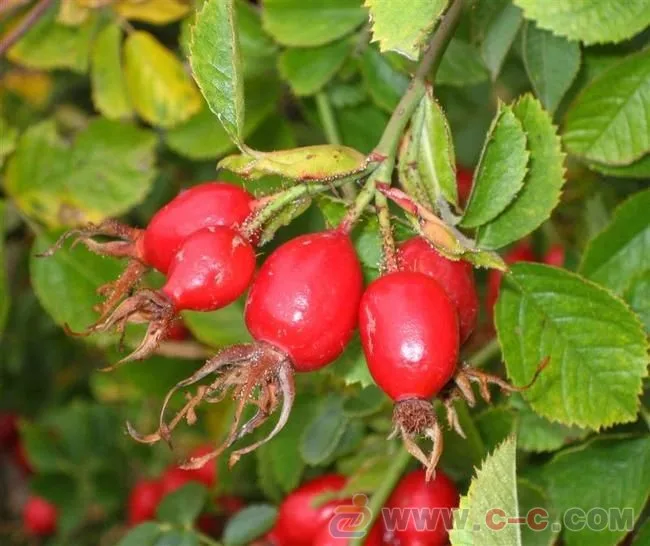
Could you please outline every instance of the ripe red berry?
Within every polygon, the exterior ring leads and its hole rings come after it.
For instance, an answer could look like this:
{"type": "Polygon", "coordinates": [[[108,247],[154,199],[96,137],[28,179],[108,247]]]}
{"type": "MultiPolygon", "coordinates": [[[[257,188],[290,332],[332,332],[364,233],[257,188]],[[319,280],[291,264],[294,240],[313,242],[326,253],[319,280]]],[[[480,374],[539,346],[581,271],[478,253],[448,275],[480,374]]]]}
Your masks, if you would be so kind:
{"type": "Polygon", "coordinates": [[[242,510],[245,506],[244,501],[240,498],[236,496],[232,495],[221,495],[214,500],[218,510],[222,513],[227,516],[231,516],[242,510]]]}
{"type": "Polygon", "coordinates": [[[458,167],[456,175],[457,181],[457,185],[459,201],[460,205],[464,207],[468,200],[472,190],[473,182],[473,172],[470,170],[462,167],[458,167]]]}
{"type": "Polygon", "coordinates": [[[361,300],[359,321],[362,344],[370,372],[378,385],[392,398],[397,401],[414,398],[428,399],[435,395],[451,378],[456,368],[459,346],[458,320],[455,307],[440,284],[421,273],[404,271],[388,274],[374,281],[366,290],[361,300]]]}
{"type": "Polygon", "coordinates": [[[564,246],[560,244],[553,244],[547,251],[543,258],[543,262],[546,264],[557,267],[562,267],[564,266],[566,254],[564,246]]]}
{"type": "Polygon", "coordinates": [[[448,531],[453,520],[451,510],[459,506],[459,494],[453,482],[442,472],[438,470],[434,478],[427,482],[425,478],[425,472],[421,470],[416,470],[404,476],[392,493],[386,504],[386,510],[423,510],[421,517],[417,519],[422,522],[430,521],[433,525],[425,529],[416,527],[416,519],[409,517],[404,528],[391,530],[400,545],[414,545],[443,546],[448,543],[448,531]],[[435,514],[432,510],[440,509],[439,514],[435,514]]]}
{"type": "Polygon", "coordinates": [[[196,477],[192,470],[186,470],[176,466],[169,466],[164,472],[161,478],[161,482],[164,495],[166,495],[175,491],[186,484],[196,480],[196,477]]]}
{"type": "Polygon", "coordinates": [[[455,261],[448,259],[440,254],[421,237],[415,237],[402,244],[399,250],[400,263],[403,269],[422,273],[436,280],[443,288],[456,307],[459,319],[460,337],[461,342],[465,341],[473,330],[476,324],[478,309],[478,296],[476,291],[472,265],[464,260],[455,261]]]}
{"type": "Polygon", "coordinates": [[[347,235],[339,231],[328,231],[300,236],[279,247],[263,264],[250,290],[246,304],[245,319],[248,328],[254,339],[270,343],[288,353],[297,372],[315,370],[333,361],[342,351],[351,338],[357,324],[358,303],[363,289],[362,271],[352,243],[347,235]]]}
{"type": "Polygon", "coordinates": [[[17,425],[18,417],[15,413],[9,412],[2,412],[0,415],[0,450],[8,450],[13,447],[18,438],[18,430],[17,425]]]}
{"type": "Polygon", "coordinates": [[[163,497],[164,493],[163,484],[157,480],[149,480],[143,479],[136,482],[129,495],[127,509],[129,525],[134,525],[154,518],[158,506],[163,497]]]}
{"type": "Polygon", "coordinates": [[[333,514],[336,506],[340,505],[341,501],[329,502],[317,507],[313,506],[314,499],[326,492],[335,492],[341,490],[346,482],[346,478],[340,475],[328,474],[317,478],[303,485],[291,493],[284,499],[279,508],[278,518],[274,528],[275,539],[280,545],[303,546],[311,546],[317,535],[333,514]]]}
{"type": "Polygon", "coordinates": [[[56,531],[58,514],[56,507],[48,501],[41,497],[35,496],[30,496],[25,505],[23,511],[23,524],[26,530],[31,534],[39,536],[47,536],[52,534],[56,531]]]}
{"type": "Polygon", "coordinates": [[[255,268],[255,253],[251,245],[241,235],[227,227],[218,226],[206,228],[189,236],[174,257],[169,269],[167,281],[161,291],[168,296],[177,311],[184,310],[211,311],[224,307],[235,300],[244,292],[251,282],[255,268]]]}
{"type": "Polygon", "coordinates": [[[185,325],[181,317],[177,317],[172,323],[168,329],[167,335],[166,339],[172,341],[183,341],[189,338],[191,334],[185,325]]]}
{"type": "Polygon", "coordinates": [[[15,464],[26,474],[33,474],[33,469],[23,442],[19,439],[14,445],[12,453],[15,464]]]}
{"type": "Polygon", "coordinates": [[[242,188],[225,182],[208,182],[193,187],[181,193],[156,213],[152,218],[138,243],[139,254],[144,262],[164,273],[167,272],[177,251],[188,236],[206,227],[219,226],[233,227],[241,225],[250,213],[254,197],[242,188]]]}
{"type": "MultiPolygon", "coordinates": [[[[217,471],[215,459],[207,462],[202,466],[191,471],[194,475],[194,479],[208,488],[212,488],[216,484],[217,471]]],[[[209,453],[213,450],[213,446],[209,445],[205,445],[195,448],[191,453],[191,457],[200,457],[209,453]]],[[[227,506],[230,499],[230,497],[223,497],[227,506]]],[[[241,499],[235,498],[235,500],[241,503],[241,499]]]]}
{"type": "MultiPolygon", "coordinates": [[[[525,240],[520,242],[508,251],[504,256],[504,261],[508,264],[513,264],[519,262],[533,262],[537,261],[535,254],[529,242],[525,240]]],[[[488,275],[488,279],[486,301],[487,310],[490,316],[493,314],[494,306],[498,298],[501,283],[503,275],[501,271],[492,268],[488,275]]]]}

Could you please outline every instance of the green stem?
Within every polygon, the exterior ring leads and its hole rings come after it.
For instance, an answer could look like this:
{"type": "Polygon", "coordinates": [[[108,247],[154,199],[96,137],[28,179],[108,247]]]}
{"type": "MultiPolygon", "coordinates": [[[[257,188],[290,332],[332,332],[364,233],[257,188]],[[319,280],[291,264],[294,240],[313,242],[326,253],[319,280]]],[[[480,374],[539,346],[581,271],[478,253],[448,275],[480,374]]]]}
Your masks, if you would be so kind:
{"type": "MultiPolygon", "coordinates": [[[[326,93],[322,91],[315,95],[317,108],[321,124],[323,128],[327,142],[334,145],[340,145],[342,142],[336,121],[333,108],[326,93]]],[[[342,191],[345,198],[350,201],[356,197],[356,190],[353,180],[341,186],[342,191]]]]}
{"type": "Polygon", "coordinates": [[[451,6],[443,18],[430,43],[406,92],[403,96],[393,114],[375,150],[378,154],[388,157],[395,155],[400,138],[408,122],[420,101],[424,95],[427,76],[431,73],[435,74],[447,46],[452,36],[463,9],[463,0],[454,0],[451,6]]]}
{"type": "MultiPolygon", "coordinates": [[[[367,528],[369,532],[377,518],[380,517],[382,508],[385,504],[400,478],[406,469],[411,459],[411,455],[401,446],[399,451],[395,456],[392,463],[385,473],[383,480],[372,496],[368,505],[371,516],[371,520],[368,524],[367,528]]],[[[365,537],[355,538],[350,540],[348,546],[362,546],[366,537],[365,537]]]]}
{"type": "Polygon", "coordinates": [[[319,116],[328,143],[337,145],[341,144],[341,140],[331,104],[327,95],[323,90],[315,95],[315,98],[319,116]]]}
{"type": "Polygon", "coordinates": [[[499,342],[497,338],[494,338],[485,345],[467,360],[468,363],[474,367],[478,368],[483,366],[500,353],[501,349],[499,342]]]}
{"type": "Polygon", "coordinates": [[[380,192],[376,192],[375,197],[375,201],[377,209],[377,213],[382,241],[383,251],[383,264],[386,272],[394,272],[398,270],[398,264],[396,247],[391,225],[390,212],[386,196],[380,192]]]}
{"type": "Polygon", "coordinates": [[[196,532],[198,536],[200,541],[208,546],[221,546],[221,543],[215,540],[201,532],[195,531],[196,532]]]}
{"type": "Polygon", "coordinates": [[[426,79],[428,75],[434,74],[441,60],[443,54],[452,36],[461,14],[464,0],[453,0],[452,4],[443,18],[430,43],[407,90],[394,111],[373,154],[377,158],[381,161],[378,167],[370,176],[362,192],[358,195],[352,208],[341,224],[341,228],[349,232],[373,198],[376,191],[376,182],[381,181],[390,185],[398,146],[405,128],[423,96],[426,88],[426,79]]]}

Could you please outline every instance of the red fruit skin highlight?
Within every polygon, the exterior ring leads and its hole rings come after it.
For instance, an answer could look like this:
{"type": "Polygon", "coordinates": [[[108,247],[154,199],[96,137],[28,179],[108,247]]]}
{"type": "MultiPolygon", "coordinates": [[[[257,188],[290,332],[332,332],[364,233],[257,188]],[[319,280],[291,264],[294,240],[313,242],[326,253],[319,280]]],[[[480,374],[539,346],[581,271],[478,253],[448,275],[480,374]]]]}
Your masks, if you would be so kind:
{"type": "Polygon", "coordinates": [[[131,491],[129,495],[127,507],[128,521],[130,525],[135,525],[142,522],[154,519],[157,508],[164,495],[164,489],[162,483],[157,480],[148,480],[144,479],[137,482],[131,491]]]}
{"type": "Polygon", "coordinates": [[[33,535],[40,536],[47,536],[55,533],[57,525],[58,511],[54,505],[42,497],[34,496],[30,496],[25,505],[23,511],[23,525],[27,532],[33,535]]]}
{"type": "Polygon", "coordinates": [[[235,227],[241,225],[252,210],[253,196],[243,189],[235,185],[223,182],[209,182],[192,187],[182,192],[153,216],[142,236],[138,241],[138,253],[145,262],[163,273],[167,273],[175,254],[189,235],[206,227],[217,226],[235,227]]]}
{"type": "MultiPolygon", "coordinates": [[[[416,470],[404,476],[390,496],[386,504],[387,510],[404,509],[452,509],[459,506],[459,494],[453,482],[441,471],[437,470],[434,478],[426,483],[424,470],[416,470]]],[[[452,521],[451,513],[433,520],[436,524],[433,528],[418,531],[412,518],[408,519],[406,528],[392,530],[399,546],[444,546],[448,544],[448,531],[445,527],[445,519],[450,525],[452,521]]]]}
{"type": "Polygon", "coordinates": [[[176,310],[186,310],[207,311],[219,309],[233,302],[244,292],[251,282],[255,269],[255,254],[252,246],[240,235],[232,229],[220,226],[203,229],[189,236],[175,256],[169,270],[167,281],[161,291],[169,297],[176,310]]]}
{"type": "Polygon", "coordinates": [[[330,502],[317,507],[312,506],[314,499],[324,493],[330,491],[340,491],[346,483],[346,477],[339,475],[332,474],[319,477],[303,485],[288,495],[280,506],[277,520],[272,533],[276,546],[312,546],[313,542],[323,526],[330,520],[336,506],[341,505],[341,501],[330,502]]]}
{"type": "Polygon", "coordinates": [[[458,314],[461,342],[465,341],[473,331],[476,325],[479,304],[472,267],[470,263],[462,260],[454,261],[446,258],[440,254],[421,237],[414,237],[400,246],[399,251],[400,264],[404,270],[419,272],[431,277],[441,285],[455,305],[458,314]]]}
{"type": "Polygon", "coordinates": [[[366,290],[361,301],[359,322],[362,343],[369,369],[378,386],[395,401],[431,398],[449,381],[456,369],[459,347],[458,319],[455,307],[440,284],[422,273],[402,271],[386,275],[375,280],[366,290]]]}
{"type": "Polygon", "coordinates": [[[363,288],[362,270],[349,236],[339,231],[327,231],[319,233],[300,236],[279,247],[261,267],[251,287],[246,304],[245,319],[248,328],[254,339],[270,343],[287,353],[296,371],[311,371],[321,368],[339,356],[352,336],[357,324],[358,306],[363,288]]]}

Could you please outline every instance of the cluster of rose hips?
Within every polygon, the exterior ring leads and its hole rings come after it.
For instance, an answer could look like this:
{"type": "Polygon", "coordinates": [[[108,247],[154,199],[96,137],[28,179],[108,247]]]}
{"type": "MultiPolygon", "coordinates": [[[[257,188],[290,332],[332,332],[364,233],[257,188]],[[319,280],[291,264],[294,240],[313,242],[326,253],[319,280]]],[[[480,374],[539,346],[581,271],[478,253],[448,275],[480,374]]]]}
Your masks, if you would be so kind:
{"type": "Polygon", "coordinates": [[[148,331],[141,345],[123,361],[147,357],[166,338],[181,310],[212,311],[230,304],[249,288],[245,308],[245,322],[254,342],[225,348],[169,392],[162,407],[159,428],[154,434],[141,435],[128,425],[131,436],[145,444],[169,439],[171,431],[183,420],[193,424],[197,405],[222,401],[228,393],[237,401],[234,421],[227,438],[215,451],[187,461],[186,468],[198,468],[262,425],[279,408],[281,417],[266,438],[231,453],[231,464],[275,436],[287,421],[295,395],[294,373],[315,371],[329,365],[342,353],[358,326],[368,367],[377,385],[394,401],[394,426],[410,453],[424,464],[431,478],[442,449],[442,431],[430,400],[436,395],[444,401],[449,424],[462,435],[452,402],[461,397],[474,404],[471,382],[480,383],[482,396],[489,401],[488,383],[495,383],[505,390],[515,389],[499,378],[458,363],[460,345],[468,338],[476,323],[478,303],[471,264],[442,257],[424,238],[411,238],[398,249],[396,265],[364,288],[362,269],[350,236],[351,223],[344,220],[338,228],[300,236],[276,248],[255,273],[259,223],[253,220],[269,199],[256,200],[244,189],[222,182],[209,182],[186,190],[159,211],[143,231],[112,220],[64,235],[74,235],[96,253],[130,259],[122,277],[98,290],[106,297],[99,320],[87,333],[115,328],[122,333],[128,322],[148,322],[148,331]],[[200,384],[171,422],[165,420],[166,405],[178,389],[192,386],[208,377],[211,382],[200,384]],[[150,267],[166,275],[165,285],[159,290],[141,288],[121,302],[150,267]],[[431,438],[435,449],[427,457],[415,441],[418,436],[431,438]],[[240,425],[247,404],[257,407],[253,418],[240,425]],[[93,238],[101,234],[118,240],[100,243],[93,238]]]}
{"type": "MultiPolygon", "coordinates": [[[[331,500],[323,503],[321,499],[329,494],[333,495],[345,489],[346,477],[336,474],[328,474],[317,478],[301,486],[286,497],[281,504],[275,526],[266,536],[263,543],[275,546],[343,546],[349,543],[349,534],[363,518],[365,505],[361,505],[351,498],[331,500]],[[335,514],[341,514],[339,521],[331,521],[335,514]]],[[[401,510],[403,515],[408,515],[408,511],[427,510],[429,514],[440,512],[441,518],[431,517],[427,526],[419,526],[414,518],[405,518],[393,528],[387,528],[382,514],[378,513],[374,524],[363,539],[366,546],[412,546],[416,545],[443,546],[448,543],[448,527],[451,522],[451,511],[459,506],[459,494],[453,482],[442,472],[438,471],[434,479],[427,482],[424,470],[407,473],[395,487],[383,508],[396,514],[401,510]]]]}

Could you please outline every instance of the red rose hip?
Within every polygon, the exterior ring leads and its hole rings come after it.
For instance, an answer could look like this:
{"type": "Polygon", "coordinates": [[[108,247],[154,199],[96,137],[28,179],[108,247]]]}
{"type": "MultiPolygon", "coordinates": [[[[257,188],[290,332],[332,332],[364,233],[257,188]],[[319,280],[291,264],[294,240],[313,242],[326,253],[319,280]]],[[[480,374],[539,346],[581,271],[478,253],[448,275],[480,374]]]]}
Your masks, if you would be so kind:
{"type": "Polygon", "coordinates": [[[152,480],[142,479],[135,484],[129,495],[127,504],[128,520],[130,525],[135,525],[142,522],[154,519],[157,508],[165,493],[163,484],[157,480],[152,480]]]}
{"type": "Polygon", "coordinates": [[[30,496],[25,505],[23,511],[23,520],[24,528],[31,534],[38,536],[47,536],[53,534],[56,530],[57,524],[58,512],[56,508],[53,504],[41,497],[35,496],[30,496]]]}
{"type": "Polygon", "coordinates": [[[400,246],[399,253],[400,264],[404,270],[420,272],[434,279],[440,284],[456,307],[458,315],[461,342],[465,341],[472,332],[476,324],[479,304],[474,280],[473,269],[470,263],[462,260],[455,261],[442,256],[421,237],[414,237],[400,246]]]}

